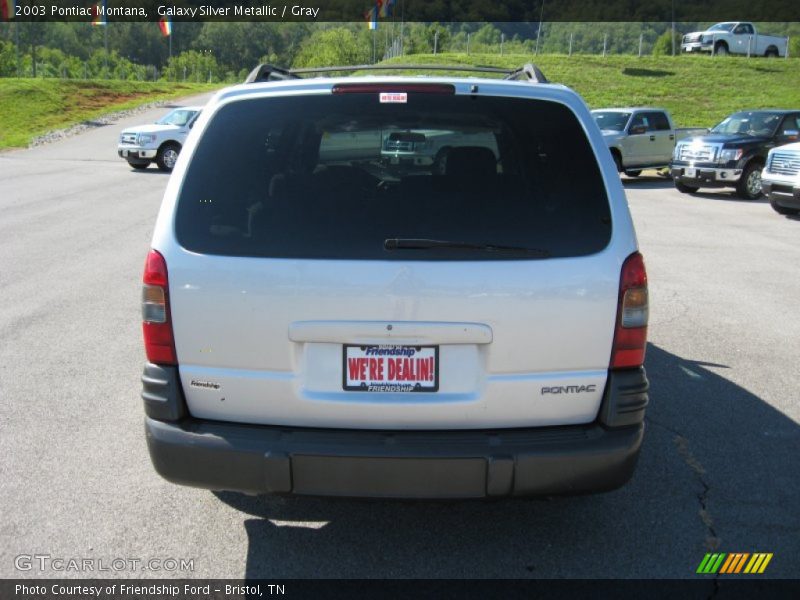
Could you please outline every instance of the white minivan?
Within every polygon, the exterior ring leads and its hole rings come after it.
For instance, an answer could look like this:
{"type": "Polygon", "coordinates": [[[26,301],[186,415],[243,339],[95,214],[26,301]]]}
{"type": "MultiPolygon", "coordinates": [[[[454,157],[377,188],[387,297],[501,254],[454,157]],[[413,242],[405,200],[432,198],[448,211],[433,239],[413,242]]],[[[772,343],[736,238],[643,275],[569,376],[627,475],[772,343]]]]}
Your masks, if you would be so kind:
{"type": "Polygon", "coordinates": [[[170,482],[206,488],[261,493],[422,498],[483,497],[595,492],[618,488],[632,476],[642,443],[648,386],[643,367],[648,315],[647,279],[624,192],[601,133],[582,99],[568,88],[548,83],[534,66],[506,73],[507,78],[436,76],[307,77],[263,65],[241,85],[220,91],[207,105],[188,138],[166,190],[145,267],[142,306],[146,364],[143,377],[147,441],[155,469],[170,482]],[[476,140],[473,145],[451,147],[444,165],[405,164],[385,155],[384,139],[432,138],[439,131],[476,140]]]}

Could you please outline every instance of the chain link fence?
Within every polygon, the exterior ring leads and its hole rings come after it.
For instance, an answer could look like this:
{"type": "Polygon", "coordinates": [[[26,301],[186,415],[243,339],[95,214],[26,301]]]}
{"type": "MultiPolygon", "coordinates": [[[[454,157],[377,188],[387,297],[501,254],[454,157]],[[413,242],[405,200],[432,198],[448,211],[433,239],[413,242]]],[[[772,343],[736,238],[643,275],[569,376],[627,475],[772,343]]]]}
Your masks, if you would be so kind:
{"type": "MultiPolygon", "coordinates": [[[[501,56],[512,54],[537,55],[541,54],[570,56],[579,55],[609,56],[613,55],[636,56],[665,56],[686,54],[680,50],[684,35],[676,31],[674,46],[669,35],[655,35],[651,32],[634,35],[622,35],[598,31],[595,35],[587,36],[585,32],[559,32],[551,35],[544,28],[542,35],[538,38],[524,40],[508,39],[502,33],[498,35],[496,40],[488,41],[470,33],[448,39],[446,45],[439,42],[438,36],[434,36],[435,42],[429,52],[437,53],[490,54],[501,56]]],[[[750,57],[757,57],[755,36],[750,36],[744,47],[737,53],[750,57]]],[[[401,55],[402,44],[396,39],[386,50],[384,57],[389,58],[401,55]]],[[[788,58],[793,54],[790,50],[792,38],[786,37],[786,52],[781,52],[781,56],[788,58]]],[[[710,56],[715,55],[714,51],[704,53],[710,56]]],[[[712,43],[711,49],[717,45],[712,43]]]]}

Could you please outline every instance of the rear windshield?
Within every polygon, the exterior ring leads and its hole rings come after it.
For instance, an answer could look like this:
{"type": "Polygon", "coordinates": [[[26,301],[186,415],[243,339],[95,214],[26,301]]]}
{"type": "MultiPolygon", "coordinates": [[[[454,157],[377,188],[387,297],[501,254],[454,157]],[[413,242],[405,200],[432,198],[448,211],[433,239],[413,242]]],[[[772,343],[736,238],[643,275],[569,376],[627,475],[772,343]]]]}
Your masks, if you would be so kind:
{"type": "Polygon", "coordinates": [[[512,98],[409,93],[405,103],[380,103],[378,93],[348,93],[241,100],[222,107],[207,126],[188,167],[179,197],[175,224],[178,241],[186,249],[200,253],[250,257],[397,260],[494,260],[578,256],[596,252],[608,245],[611,230],[610,209],[602,177],[586,135],[571,110],[554,102],[512,98]]]}

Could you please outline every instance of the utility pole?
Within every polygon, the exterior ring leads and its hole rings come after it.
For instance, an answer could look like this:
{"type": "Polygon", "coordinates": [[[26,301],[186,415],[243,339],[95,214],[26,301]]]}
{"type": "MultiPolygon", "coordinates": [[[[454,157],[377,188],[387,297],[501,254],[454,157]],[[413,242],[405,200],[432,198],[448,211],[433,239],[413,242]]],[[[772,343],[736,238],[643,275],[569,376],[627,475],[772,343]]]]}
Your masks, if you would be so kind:
{"type": "Polygon", "coordinates": [[[35,23],[29,23],[29,29],[31,46],[32,64],[32,73],[33,79],[37,77],[36,43],[35,34],[35,23]]]}
{"type": "Polygon", "coordinates": [[[543,13],[545,4],[545,0],[542,0],[542,3],[540,13],[540,18],[537,29],[537,34],[535,50],[535,54],[538,55],[539,49],[540,37],[542,26],[543,13]]]}
{"type": "Polygon", "coordinates": [[[671,38],[672,56],[674,57],[676,52],[675,37],[675,17],[674,4],[674,0],[671,0],[671,38]]]}
{"type": "Polygon", "coordinates": [[[400,35],[400,55],[404,55],[404,4],[403,0],[400,0],[401,6],[401,12],[400,35]]]}
{"type": "Polygon", "coordinates": [[[19,48],[19,23],[18,21],[14,23],[15,45],[16,71],[17,77],[20,77],[21,66],[21,62],[19,48]]]}
{"type": "Polygon", "coordinates": [[[391,22],[391,33],[389,37],[391,41],[386,40],[385,45],[384,59],[388,54],[391,58],[391,53],[390,48],[392,48],[395,44],[396,37],[395,32],[395,11],[392,7],[391,22]]]}

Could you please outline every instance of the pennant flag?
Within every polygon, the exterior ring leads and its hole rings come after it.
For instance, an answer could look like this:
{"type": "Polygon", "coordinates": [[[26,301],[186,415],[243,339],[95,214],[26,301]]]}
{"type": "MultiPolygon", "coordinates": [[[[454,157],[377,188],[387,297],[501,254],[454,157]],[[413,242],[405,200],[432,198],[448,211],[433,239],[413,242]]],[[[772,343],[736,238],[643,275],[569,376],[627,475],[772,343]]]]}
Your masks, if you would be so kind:
{"type": "Polygon", "coordinates": [[[0,0],[0,19],[5,20],[9,20],[14,19],[16,10],[15,4],[15,0],[0,0]]]}
{"type": "Polygon", "coordinates": [[[384,18],[392,16],[394,7],[396,0],[377,0],[377,4],[379,8],[379,16],[384,18]]]}
{"type": "Polygon", "coordinates": [[[92,16],[93,14],[92,25],[95,26],[101,25],[103,26],[107,25],[106,12],[106,0],[102,0],[102,9],[101,6],[101,1],[92,6],[92,16]]]}
{"type": "Polygon", "coordinates": [[[378,30],[378,9],[377,5],[376,5],[366,12],[364,16],[368,22],[368,26],[370,30],[378,30]]]}
{"type": "Polygon", "coordinates": [[[172,32],[172,28],[171,19],[168,17],[162,17],[159,21],[159,28],[163,36],[170,36],[172,32]]]}

